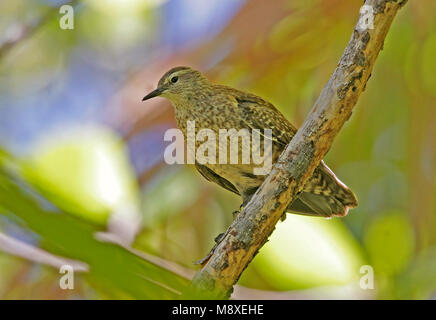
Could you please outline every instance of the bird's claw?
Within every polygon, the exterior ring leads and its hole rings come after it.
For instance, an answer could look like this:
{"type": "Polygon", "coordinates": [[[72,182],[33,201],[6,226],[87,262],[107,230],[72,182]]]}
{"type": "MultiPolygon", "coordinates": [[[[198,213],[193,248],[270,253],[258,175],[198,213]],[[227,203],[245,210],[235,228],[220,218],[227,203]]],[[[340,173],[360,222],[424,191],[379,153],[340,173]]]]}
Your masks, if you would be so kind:
{"type": "Polygon", "coordinates": [[[220,242],[221,242],[222,239],[224,235],[224,233],[220,233],[220,234],[216,236],[214,240],[216,244],[220,242]]]}
{"type": "Polygon", "coordinates": [[[216,248],[223,239],[224,239],[225,233],[220,233],[219,235],[215,237],[214,242],[215,240],[215,244],[211,250],[205,257],[194,262],[195,265],[200,265],[202,266],[206,264],[215,251],[216,248]]]}
{"type": "Polygon", "coordinates": [[[216,246],[213,247],[213,248],[205,257],[194,262],[194,265],[201,265],[201,266],[205,265],[210,258],[214,252],[216,246]]]}
{"type": "MultiPolygon", "coordinates": [[[[223,239],[224,239],[225,233],[221,233],[215,237],[214,242],[215,240],[215,244],[214,246],[211,250],[205,257],[194,262],[195,265],[199,265],[204,266],[208,261],[215,251],[216,248],[223,239]]],[[[236,210],[232,212],[233,218],[234,220],[238,214],[242,211],[245,205],[244,203],[240,206],[239,210],[236,210]]]]}

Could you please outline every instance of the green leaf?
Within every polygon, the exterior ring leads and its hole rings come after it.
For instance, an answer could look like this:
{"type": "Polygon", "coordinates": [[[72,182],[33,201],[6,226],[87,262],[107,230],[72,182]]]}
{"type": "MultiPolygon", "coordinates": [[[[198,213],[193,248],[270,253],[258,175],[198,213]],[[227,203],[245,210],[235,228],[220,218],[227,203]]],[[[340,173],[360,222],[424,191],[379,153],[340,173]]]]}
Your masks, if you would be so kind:
{"type": "Polygon", "coordinates": [[[98,229],[68,214],[50,211],[42,208],[38,200],[28,192],[22,189],[23,182],[10,174],[4,168],[0,167],[0,214],[4,214],[41,236],[41,247],[55,254],[82,261],[88,264],[90,271],[85,277],[94,287],[98,288],[103,295],[112,298],[159,299],[176,299],[187,286],[189,281],[172,272],[143,259],[115,244],[101,242],[95,239],[94,234],[98,229]]]}

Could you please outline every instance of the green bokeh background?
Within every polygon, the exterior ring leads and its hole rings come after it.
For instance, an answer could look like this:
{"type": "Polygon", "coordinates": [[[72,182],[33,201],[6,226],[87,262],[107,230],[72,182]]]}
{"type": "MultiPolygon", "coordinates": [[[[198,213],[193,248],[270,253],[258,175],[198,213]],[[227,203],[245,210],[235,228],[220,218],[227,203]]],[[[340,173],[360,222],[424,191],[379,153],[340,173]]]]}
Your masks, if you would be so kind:
{"type": "MultiPolygon", "coordinates": [[[[161,149],[146,148],[141,152],[131,141],[154,139],[162,143],[163,137],[156,128],[175,127],[171,105],[163,99],[146,106],[139,100],[154,87],[163,72],[176,65],[189,65],[201,69],[211,80],[256,93],[272,102],[297,126],[301,124],[333,70],[352,32],[362,1],[337,0],[331,1],[246,1],[210,36],[171,47],[161,45],[171,22],[164,13],[166,1],[77,1],[73,31],[60,30],[56,11],[34,33],[0,56],[0,96],[8,96],[8,100],[0,100],[1,139],[0,202],[0,232],[50,253],[84,262],[89,266],[89,271],[76,274],[74,290],[60,290],[59,269],[21,257],[17,252],[0,252],[0,299],[176,299],[189,285],[188,276],[197,269],[192,263],[205,255],[212,246],[214,237],[225,230],[241,201],[235,196],[206,181],[190,167],[164,164],[161,149]],[[41,91],[48,87],[68,92],[64,76],[77,57],[120,77],[115,90],[107,90],[96,98],[101,106],[97,115],[84,121],[65,121],[38,134],[27,134],[25,143],[10,138],[8,128],[25,125],[8,120],[12,107],[31,118],[51,98],[52,90],[41,100],[41,91]],[[98,240],[95,234],[106,230],[110,215],[126,206],[134,208],[142,216],[142,227],[130,249],[98,240]],[[138,171],[135,161],[149,163],[151,155],[159,160],[138,171]],[[152,254],[171,266],[159,263],[140,253],[152,254]],[[34,100],[25,106],[18,102],[24,97],[34,100]],[[155,136],[140,136],[145,132],[157,132],[155,136]]],[[[436,289],[436,19],[436,1],[409,1],[395,19],[367,86],[353,114],[335,141],[325,160],[340,178],[356,192],[360,204],[343,219],[322,219],[291,215],[278,225],[272,236],[241,277],[233,298],[337,299],[427,299],[435,297],[436,289]],[[375,282],[373,291],[360,288],[361,266],[372,266],[375,282]]],[[[48,3],[18,0],[0,3],[0,29],[4,34],[13,23],[25,23],[52,10],[48,3]]],[[[68,98],[87,104],[79,89],[68,98]]],[[[63,104],[58,104],[56,112],[63,113],[63,104]]]]}

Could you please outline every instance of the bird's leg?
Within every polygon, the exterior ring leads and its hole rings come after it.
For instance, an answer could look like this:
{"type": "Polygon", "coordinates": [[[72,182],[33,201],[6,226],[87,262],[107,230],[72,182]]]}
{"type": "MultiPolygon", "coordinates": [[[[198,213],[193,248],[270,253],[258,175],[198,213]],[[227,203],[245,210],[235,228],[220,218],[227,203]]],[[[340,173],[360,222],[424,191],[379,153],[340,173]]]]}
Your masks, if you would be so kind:
{"type": "Polygon", "coordinates": [[[216,236],[214,240],[216,244],[220,242],[221,242],[222,239],[225,233],[221,233],[217,236],[216,236]]]}
{"type": "Polygon", "coordinates": [[[218,245],[219,245],[224,238],[225,234],[226,233],[221,233],[214,239],[215,243],[215,244],[208,254],[205,257],[194,262],[194,264],[204,266],[213,254],[218,245]]]}
{"type": "MultiPolygon", "coordinates": [[[[215,244],[214,246],[211,250],[205,257],[194,262],[194,264],[204,266],[213,254],[215,250],[220,243],[224,239],[225,233],[220,233],[219,235],[215,237],[214,242],[215,240],[215,244]]],[[[232,215],[234,220],[238,214],[243,210],[245,206],[248,202],[250,198],[249,198],[245,200],[244,200],[242,204],[240,205],[239,210],[237,210],[233,211],[232,215]]]]}
{"type": "Polygon", "coordinates": [[[233,220],[235,219],[240,212],[240,210],[236,210],[232,212],[233,220]]]}
{"type": "Polygon", "coordinates": [[[214,252],[215,248],[216,248],[217,244],[215,244],[211,251],[203,258],[198,260],[194,262],[194,265],[199,265],[203,266],[207,263],[214,252]]]}
{"type": "MultiPolygon", "coordinates": [[[[220,233],[219,235],[215,237],[214,242],[215,240],[215,244],[214,246],[208,254],[203,258],[194,262],[194,264],[203,266],[203,265],[207,263],[207,262],[210,258],[214,252],[216,248],[219,244],[224,239],[225,233],[220,233]]],[[[233,218],[234,220],[238,214],[242,211],[245,205],[245,202],[243,202],[240,206],[239,210],[236,210],[232,212],[233,218]]]]}
{"type": "Polygon", "coordinates": [[[232,212],[233,217],[233,221],[239,213],[243,211],[248,202],[250,201],[251,197],[252,196],[247,196],[243,195],[243,201],[239,208],[239,210],[236,210],[232,212]]]}
{"type": "Polygon", "coordinates": [[[242,212],[246,204],[246,202],[244,202],[240,205],[239,210],[236,210],[232,212],[233,220],[235,219],[240,212],[242,212]]]}

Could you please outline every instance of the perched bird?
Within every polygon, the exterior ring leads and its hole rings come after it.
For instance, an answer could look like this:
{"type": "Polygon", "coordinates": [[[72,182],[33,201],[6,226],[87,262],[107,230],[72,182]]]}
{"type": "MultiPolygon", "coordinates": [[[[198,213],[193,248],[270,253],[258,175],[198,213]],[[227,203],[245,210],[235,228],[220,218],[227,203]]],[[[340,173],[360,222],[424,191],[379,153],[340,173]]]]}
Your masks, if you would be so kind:
{"type": "MultiPolygon", "coordinates": [[[[297,130],[273,105],[260,97],[226,86],[211,83],[203,74],[188,67],[175,67],[165,73],[159,81],[156,89],[144,97],[142,101],[158,96],[168,98],[174,106],[177,126],[183,133],[186,141],[187,133],[187,121],[196,121],[196,132],[203,128],[211,129],[218,135],[219,129],[246,129],[250,130],[257,129],[272,129],[272,163],[276,162],[280,154],[291,140],[297,130]]],[[[358,203],[356,198],[352,191],[336,177],[334,173],[322,161],[299,195],[287,208],[287,212],[313,216],[329,217],[334,216],[345,216],[350,208],[356,207],[358,203]]],[[[224,188],[241,196],[244,207],[267,176],[253,174],[253,164],[208,164],[195,163],[196,168],[206,179],[219,185],[224,188]]]]}

